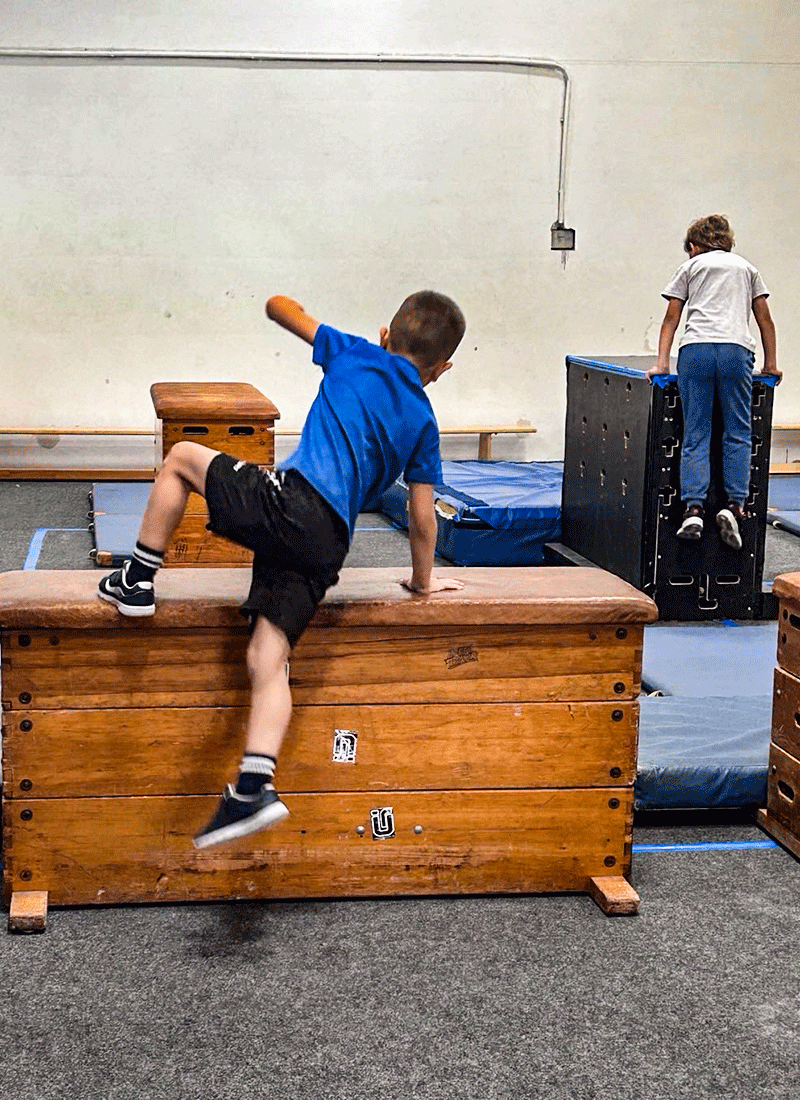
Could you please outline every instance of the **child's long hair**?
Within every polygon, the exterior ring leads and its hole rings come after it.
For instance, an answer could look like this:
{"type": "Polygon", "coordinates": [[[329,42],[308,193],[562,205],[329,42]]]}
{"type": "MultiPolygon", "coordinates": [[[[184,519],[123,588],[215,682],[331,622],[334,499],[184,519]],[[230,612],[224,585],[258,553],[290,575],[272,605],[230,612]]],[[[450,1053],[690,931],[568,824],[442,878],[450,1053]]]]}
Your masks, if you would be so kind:
{"type": "Polygon", "coordinates": [[[684,243],[684,249],[688,254],[691,243],[702,252],[706,252],[714,250],[731,251],[735,243],[733,233],[727,218],[720,214],[713,214],[695,220],[689,225],[684,243]]]}

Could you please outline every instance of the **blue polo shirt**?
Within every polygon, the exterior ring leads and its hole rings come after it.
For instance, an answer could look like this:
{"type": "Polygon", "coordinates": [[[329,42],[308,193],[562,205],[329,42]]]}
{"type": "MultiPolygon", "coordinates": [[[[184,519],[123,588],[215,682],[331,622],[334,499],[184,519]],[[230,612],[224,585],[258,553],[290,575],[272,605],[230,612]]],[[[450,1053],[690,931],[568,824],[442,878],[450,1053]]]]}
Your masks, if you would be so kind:
{"type": "Polygon", "coordinates": [[[435,484],[441,481],[438,425],[414,364],[359,337],[342,333],[328,326],[319,325],[314,341],[312,361],[324,370],[317,396],[309,410],[297,448],[281,465],[298,471],[323,497],[348,526],[351,537],[359,511],[377,510],[381,494],[402,474],[407,482],[435,484]]]}

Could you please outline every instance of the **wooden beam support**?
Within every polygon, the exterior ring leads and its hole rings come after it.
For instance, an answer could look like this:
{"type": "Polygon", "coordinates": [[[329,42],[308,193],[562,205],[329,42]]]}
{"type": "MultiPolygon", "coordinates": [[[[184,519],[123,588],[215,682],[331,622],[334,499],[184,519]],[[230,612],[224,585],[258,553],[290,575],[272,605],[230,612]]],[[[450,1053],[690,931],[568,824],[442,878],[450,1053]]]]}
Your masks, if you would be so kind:
{"type": "Polygon", "coordinates": [[[641,898],[624,877],[620,876],[592,877],[589,882],[589,893],[592,898],[607,915],[631,915],[637,913],[641,898]]]}
{"type": "Polygon", "coordinates": [[[46,928],[48,905],[48,891],[15,891],[11,897],[8,925],[9,932],[25,933],[44,932],[46,928]]]}

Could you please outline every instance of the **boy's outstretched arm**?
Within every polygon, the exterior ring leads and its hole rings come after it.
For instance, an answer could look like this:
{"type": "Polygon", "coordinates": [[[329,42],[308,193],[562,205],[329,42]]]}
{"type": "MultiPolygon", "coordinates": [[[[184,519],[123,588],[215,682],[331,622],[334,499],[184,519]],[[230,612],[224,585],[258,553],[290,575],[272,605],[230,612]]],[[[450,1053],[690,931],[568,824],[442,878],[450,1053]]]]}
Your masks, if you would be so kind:
{"type": "Polygon", "coordinates": [[[433,485],[410,482],[408,486],[409,491],[408,504],[410,549],[412,562],[412,576],[410,580],[402,582],[403,586],[413,592],[425,594],[448,589],[452,590],[464,588],[462,581],[434,578],[432,574],[437,534],[437,526],[434,508],[433,485]]]}
{"type": "Polygon", "coordinates": [[[764,357],[762,372],[768,374],[777,376],[779,381],[782,377],[782,373],[777,366],[776,337],[775,327],[767,301],[766,296],[761,295],[753,299],[752,304],[753,315],[759,328],[762,342],[764,357]]]}
{"type": "Polygon", "coordinates": [[[657,364],[646,372],[647,379],[651,380],[654,375],[670,373],[670,354],[674,338],[681,316],[685,302],[677,298],[669,298],[667,306],[660,330],[659,339],[658,360],[657,364]]]}
{"type": "Polygon", "coordinates": [[[319,322],[308,315],[300,304],[288,297],[280,295],[276,295],[269,298],[266,304],[266,313],[269,318],[310,344],[313,344],[319,322]]]}

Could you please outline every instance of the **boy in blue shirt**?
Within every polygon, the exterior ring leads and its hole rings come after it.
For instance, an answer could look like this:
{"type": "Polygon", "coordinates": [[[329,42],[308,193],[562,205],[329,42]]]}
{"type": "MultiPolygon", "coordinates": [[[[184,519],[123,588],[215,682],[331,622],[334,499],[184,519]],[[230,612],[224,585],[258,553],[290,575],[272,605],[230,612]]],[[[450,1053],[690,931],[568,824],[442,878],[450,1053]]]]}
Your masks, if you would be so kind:
{"type": "Polygon", "coordinates": [[[267,316],[313,346],[313,361],[323,368],[323,377],[297,447],[279,470],[263,472],[259,467],[192,442],[181,441],[170,450],[158,474],[143,517],[133,557],[99,583],[99,596],[128,616],[149,616],[155,612],[154,577],[192,491],[205,496],[211,530],[255,551],[251,587],[241,612],[250,619],[252,631],[247,656],[251,693],[244,752],[237,784],[227,784],[216,812],[194,841],[198,849],[264,828],[289,814],[272,783],[277,756],[291,716],[291,695],[285,668],[290,653],[328,588],[337,583],[359,511],[374,509],[382,492],[402,474],[409,488],[409,534],[412,574],[403,586],[416,593],[463,588],[461,581],[432,577],[437,531],[432,487],[441,480],[438,427],[424,388],[451,367],[450,358],[464,335],[465,321],[456,303],[435,291],[422,291],[406,299],[376,345],[318,323],[294,300],[278,295],[267,300],[267,316]]]}

